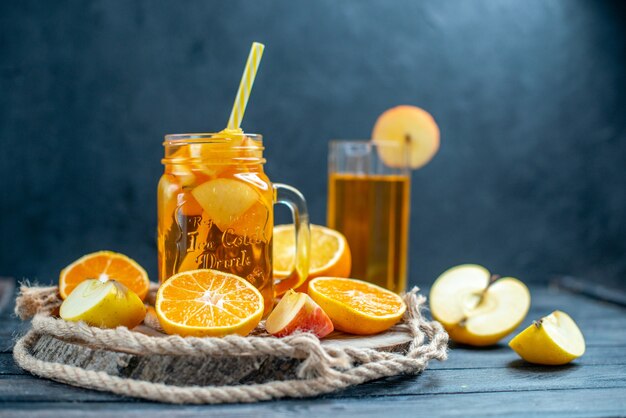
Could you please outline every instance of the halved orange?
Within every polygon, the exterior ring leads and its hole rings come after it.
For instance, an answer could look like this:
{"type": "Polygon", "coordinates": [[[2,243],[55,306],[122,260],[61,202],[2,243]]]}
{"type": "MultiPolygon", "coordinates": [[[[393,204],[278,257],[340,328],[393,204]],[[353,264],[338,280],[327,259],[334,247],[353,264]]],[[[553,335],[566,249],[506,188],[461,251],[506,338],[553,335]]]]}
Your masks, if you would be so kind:
{"type": "Polygon", "coordinates": [[[322,276],[349,277],[351,268],[351,253],[345,236],[339,232],[329,228],[317,225],[311,225],[311,242],[308,279],[300,280],[289,277],[294,267],[295,255],[295,232],[293,224],[275,226],[273,233],[273,276],[276,281],[275,294],[281,295],[291,288],[295,288],[298,292],[307,292],[308,283],[311,279],[322,276]]]}
{"type": "Polygon", "coordinates": [[[103,282],[110,280],[115,280],[123,284],[135,293],[142,301],[146,297],[150,284],[148,276],[145,270],[136,262],[125,255],[110,251],[99,251],[84,256],[75,261],[63,269],[60,274],[59,285],[59,290],[60,296],[64,299],[82,282],[88,279],[97,279],[103,282]]]}
{"type": "Polygon", "coordinates": [[[209,269],[201,269],[178,273],[173,276],[161,285],[157,293],[155,307],[156,313],[162,328],[169,334],[176,334],[184,336],[212,336],[219,337],[232,334],[246,335],[256,327],[260,321],[264,310],[264,301],[260,292],[251,284],[241,277],[231,274],[209,269]]]}
{"type": "Polygon", "coordinates": [[[367,335],[382,332],[394,325],[401,319],[406,309],[406,305],[400,296],[384,288],[360,280],[334,277],[319,277],[312,280],[309,284],[309,296],[328,314],[336,329],[353,334],[367,335]]]}

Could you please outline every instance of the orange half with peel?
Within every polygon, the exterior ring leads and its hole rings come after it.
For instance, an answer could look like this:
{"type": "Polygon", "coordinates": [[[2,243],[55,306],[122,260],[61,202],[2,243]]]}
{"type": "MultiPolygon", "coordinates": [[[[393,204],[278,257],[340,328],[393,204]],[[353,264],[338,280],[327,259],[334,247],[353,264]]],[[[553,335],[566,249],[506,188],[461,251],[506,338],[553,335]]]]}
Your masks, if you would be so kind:
{"type": "Polygon", "coordinates": [[[169,334],[203,337],[208,336],[219,337],[232,334],[246,335],[256,327],[260,321],[264,310],[264,299],[258,290],[246,280],[238,276],[231,274],[209,269],[202,269],[178,273],[173,276],[161,285],[157,293],[155,307],[156,313],[162,328],[169,334]]]}
{"type": "Polygon", "coordinates": [[[360,280],[334,277],[319,277],[312,280],[309,284],[308,292],[312,299],[327,313],[337,330],[349,333],[363,335],[375,334],[387,330],[400,320],[406,309],[406,305],[400,296],[384,288],[360,280]]]}
{"type": "Polygon", "coordinates": [[[146,271],[135,261],[123,254],[110,251],[100,251],[83,256],[66,267],[61,271],[59,281],[59,292],[62,299],[66,299],[69,294],[82,282],[89,279],[95,279],[105,282],[109,280],[114,280],[121,283],[134,292],[143,301],[148,293],[150,283],[146,271]]]}
{"type": "Polygon", "coordinates": [[[309,280],[322,276],[349,277],[351,268],[351,253],[345,236],[336,230],[317,225],[310,225],[311,237],[311,242],[308,279],[300,280],[295,280],[289,276],[294,268],[295,254],[295,233],[293,224],[275,226],[273,232],[273,275],[276,282],[275,293],[280,296],[292,287],[300,292],[307,292],[309,280]]]}

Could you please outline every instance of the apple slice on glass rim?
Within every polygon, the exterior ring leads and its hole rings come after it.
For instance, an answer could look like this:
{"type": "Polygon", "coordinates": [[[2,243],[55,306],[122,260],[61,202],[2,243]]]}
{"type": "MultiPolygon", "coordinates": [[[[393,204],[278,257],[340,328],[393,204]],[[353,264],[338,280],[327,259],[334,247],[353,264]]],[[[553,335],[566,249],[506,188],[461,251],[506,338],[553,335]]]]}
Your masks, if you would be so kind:
{"type": "Polygon", "coordinates": [[[379,146],[378,150],[380,157],[384,163],[390,167],[399,168],[408,166],[412,169],[417,169],[427,164],[438,151],[440,143],[440,133],[439,128],[434,119],[429,113],[419,107],[407,105],[402,105],[390,109],[381,114],[377,120],[373,129],[372,136],[373,142],[381,144],[390,143],[398,146],[379,146]]]}

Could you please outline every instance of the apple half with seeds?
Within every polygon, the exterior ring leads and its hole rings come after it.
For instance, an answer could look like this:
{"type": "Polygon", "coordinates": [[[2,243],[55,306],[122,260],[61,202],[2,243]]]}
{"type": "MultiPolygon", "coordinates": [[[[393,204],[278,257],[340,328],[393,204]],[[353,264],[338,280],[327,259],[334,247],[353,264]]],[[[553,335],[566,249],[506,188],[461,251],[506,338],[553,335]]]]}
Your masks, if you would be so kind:
{"type": "Polygon", "coordinates": [[[434,283],[430,292],[430,307],[433,317],[443,325],[452,340],[461,343],[476,346],[486,346],[495,344],[519,326],[526,316],[530,306],[530,294],[526,285],[516,278],[493,276],[482,266],[469,264],[454,267],[444,272],[434,283]]]}

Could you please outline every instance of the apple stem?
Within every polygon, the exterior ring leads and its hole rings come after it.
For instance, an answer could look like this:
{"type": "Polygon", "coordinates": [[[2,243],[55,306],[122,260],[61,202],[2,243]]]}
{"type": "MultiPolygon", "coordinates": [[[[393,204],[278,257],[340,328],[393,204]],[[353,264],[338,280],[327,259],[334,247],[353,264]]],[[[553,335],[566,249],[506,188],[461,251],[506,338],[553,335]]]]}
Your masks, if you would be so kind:
{"type": "MultiPolygon", "coordinates": [[[[491,285],[501,278],[501,276],[496,274],[491,275],[491,276],[487,285],[482,291],[479,296],[479,298],[478,302],[475,307],[475,308],[481,305],[483,301],[487,291],[491,285]]],[[[465,316],[459,321],[458,325],[462,327],[466,325],[468,318],[469,317],[465,316]]]]}
{"type": "Polygon", "coordinates": [[[405,134],[405,143],[408,145],[410,145],[412,140],[410,135],[409,134],[405,134]]]}
{"type": "Polygon", "coordinates": [[[484,290],[481,292],[478,304],[476,305],[478,306],[482,303],[487,291],[493,283],[495,283],[499,278],[500,280],[501,276],[496,274],[492,274],[490,278],[488,283],[484,290]]]}
{"type": "Polygon", "coordinates": [[[485,290],[486,290],[494,283],[499,279],[501,278],[501,276],[497,274],[492,274],[490,278],[489,282],[485,290]]]}

